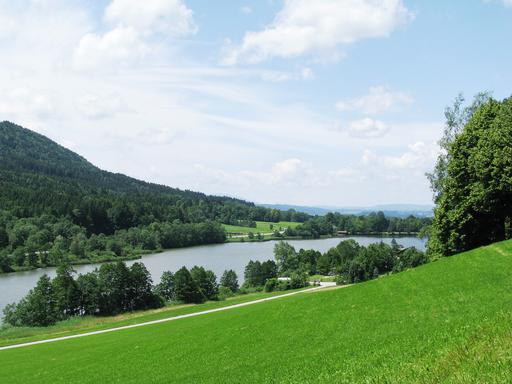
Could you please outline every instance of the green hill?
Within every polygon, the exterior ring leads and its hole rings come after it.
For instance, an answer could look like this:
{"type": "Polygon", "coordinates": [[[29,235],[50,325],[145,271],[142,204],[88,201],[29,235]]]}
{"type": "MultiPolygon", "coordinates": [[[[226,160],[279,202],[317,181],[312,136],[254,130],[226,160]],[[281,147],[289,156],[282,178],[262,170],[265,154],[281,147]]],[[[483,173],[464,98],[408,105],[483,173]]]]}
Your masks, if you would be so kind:
{"type": "Polygon", "coordinates": [[[380,383],[384,382],[459,383],[507,383],[512,375],[512,337],[510,325],[512,320],[512,241],[485,247],[434,262],[415,269],[341,289],[299,294],[292,297],[198,317],[105,334],[0,352],[0,382],[19,383],[116,383],[166,383],[170,382],[197,383],[380,383]]]}
{"type": "Polygon", "coordinates": [[[145,223],[154,219],[171,221],[178,220],[185,222],[201,222],[209,219],[229,223],[237,219],[247,219],[251,213],[254,219],[264,220],[272,211],[248,202],[227,197],[211,196],[196,192],[181,190],[138,180],[121,174],[104,171],[96,167],[77,154],[61,146],[44,136],[6,121],[0,123],[0,180],[1,184],[0,201],[2,209],[8,210],[18,216],[25,217],[43,214],[70,215],[76,223],[85,227],[92,233],[100,233],[111,232],[116,229],[145,223]],[[126,204],[133,207],[134,213],[124,222],[109,222],[107,211],[117,204],[126,204]]]}
{"type": "Polygon", "coordinates": [[[56,265],[63,262],[86,263],[133,258],[145,252],[153,252],[161,249],[224,242],[226,238],[224,228],[219,223],[232,224],[256,220],[267,221],[294,220],[305,221],[309,216],[292,211],[286,212],[256,206],[250,202],[223,196],[213,196],[141,181],[121,174],[104,171],[93,165],[77,154],[61,146],[44,136],[9,122],[0,122],[0,273],[56,265]]]}

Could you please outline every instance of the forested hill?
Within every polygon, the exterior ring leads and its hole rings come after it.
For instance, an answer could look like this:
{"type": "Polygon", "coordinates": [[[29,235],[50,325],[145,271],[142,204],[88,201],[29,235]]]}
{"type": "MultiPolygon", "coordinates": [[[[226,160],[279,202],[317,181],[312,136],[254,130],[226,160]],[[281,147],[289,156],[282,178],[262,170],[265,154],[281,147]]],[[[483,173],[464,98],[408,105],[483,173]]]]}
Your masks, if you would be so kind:
{"type": "Polygon", "coordinates": [[[157,221],[195,223],[211,220],[232,224],[238,220],[280,220],[280,212],[256,206],[251,203],[227,197],[210,196],[200,193],[144,182],[124,175],[101,170],[77,154],[61,146],[44,136],[9,122],[0,122],[0,207],[19,217],[30,217],[48,213],[57,216],[69,216],[75,224],[82,226],[90,233],[112,233],[116,230],[147,224],[157,221]]]}

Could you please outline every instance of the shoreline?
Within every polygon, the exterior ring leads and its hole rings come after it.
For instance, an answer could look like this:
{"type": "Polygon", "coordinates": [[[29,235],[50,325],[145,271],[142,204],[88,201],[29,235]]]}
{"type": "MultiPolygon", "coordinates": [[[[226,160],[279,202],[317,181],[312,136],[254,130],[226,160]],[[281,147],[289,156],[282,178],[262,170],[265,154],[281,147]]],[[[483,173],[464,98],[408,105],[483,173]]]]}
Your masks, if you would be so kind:
{"type": "MultiPolygon", "coordinates": [[[[69,261],[69,265],[81,265],[100,264],[119,261],[139,260],[146,255],[161,253],[172,250],[197,247],[234,243],[253,243],[273,241],[283,241],[318,240],[334,238],[339,238],[342,242],[344,238],[359,237],[357,236],[366,237],[386,238],[393,237],[399,238],[402,237],[417,237],[418,232],[402,232],[398,233],[382,232],[380,233],[356,233],[336,235],[323,235],[317,238],[303,237],[297,236],[269,237],[261,239],[248,239],[247,237],[227,238],[225,242],[220,243],[200,244],[185,247],[150,250],[141,250],[131,255],[118,257],[108,257],[95,260],[82,259],[69,261]]],[[[19,267],[9,272],[0,272],[0,275],[9,275],[24,272],[32,271],[40,269],[54,268],[59,265],[48,264],[50,265],[32,267],[28,266],[19,267]]]]}

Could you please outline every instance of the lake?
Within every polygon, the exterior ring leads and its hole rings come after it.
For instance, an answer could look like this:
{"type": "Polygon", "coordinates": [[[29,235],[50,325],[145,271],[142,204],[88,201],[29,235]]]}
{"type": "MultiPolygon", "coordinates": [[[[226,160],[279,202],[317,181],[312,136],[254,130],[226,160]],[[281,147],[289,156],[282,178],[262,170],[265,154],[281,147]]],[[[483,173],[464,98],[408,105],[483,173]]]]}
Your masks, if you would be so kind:
{"type": "MultiPolygon", "coordinates": [[[[155,283],[159,282],[160,277],[164,271],[176,271],[183,266],[190,268],[195,265],[202,266],[215,272],[219,279],[225,269],[233,269],[237,274],[242,284],[244,269],[249,260],[265,261],[273,258],[273,249],[276,241],[263,242],[227,243],[168,250],[160,253],[145,255],[139,260],[127,261],[128,266],[138,261],[143,263],[151,274],[155,283]]],[[[0,318],[5,305],[19,300],[25,296],[43,274],[47,274],[52,278],[55,274],[55,268],[43,268],[35,270],[6,274],[0,274],[0,318]]],[[[296,248],[313,249],[323,252],[335,246],[342,240],[353,238],[362,245],[366,245],[381,241],[390,244],[392,237],[347,236],[342,237],[312,240],[293,240],[287,241],[296,248]]],[[[397,237],[396,241],[405,247],[414,246],[420,250],[425,250],[425,241],[414,237],[397,237]]],[[[89,265],[77,265],[73,268],[79,273],[86,273],[95,269],[100,264],[91,264],[89,265]]]]}

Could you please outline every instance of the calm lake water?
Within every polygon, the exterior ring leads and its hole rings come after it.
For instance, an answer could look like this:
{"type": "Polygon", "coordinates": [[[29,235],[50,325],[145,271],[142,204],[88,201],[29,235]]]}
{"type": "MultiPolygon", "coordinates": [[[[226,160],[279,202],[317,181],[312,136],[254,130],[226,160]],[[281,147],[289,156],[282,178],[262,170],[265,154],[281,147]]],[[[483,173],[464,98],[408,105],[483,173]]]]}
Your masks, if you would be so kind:
{"type": "MultiPolygon", "coordinates": [[[[158,283],[163,271],[170,271],[174,272],[183,266],[190,268],[196,265],[203,266],[207,269],[211,269],[219,278],[225,269],[232,269],[238,274],[240,284],[243,280],[243,271],[249,260],[265,261],[273,258],[274,241],[265,242],[227,243],[169,250],[161,253],[145,255],[139,260],[127,261],[128,266],[138,261],[143,262],[153,278],[154,283],[158,283]]],[[[43,274],[47,274],[52,278],[55,274],[55,268],[44,268],[36,270],[6,274],[0,274],[0,319],[5,305],[17,301],[27,294],[43,274]]],[[[355,236],[353,237],[333,238],[313,240],[292,240],[288,242],[296,248],[313,249],[323,252],[335,246],[342,240],[352,238],[362,245],[366,245],[381,241],[389,244],[393,238],[355,236]]],[[[406,247],[414,246],[420,250],[425,250],[425,241],[414,237],[398,237],[395,241],[406,247]]],[[[95,269],[99,264],[73,266],[78,273],[86,273],[95,269]]]]}

